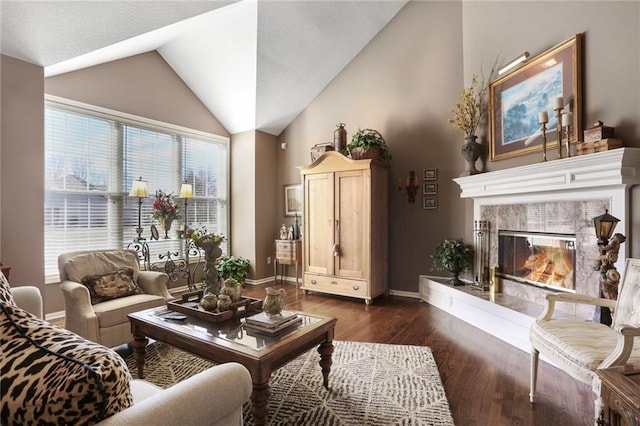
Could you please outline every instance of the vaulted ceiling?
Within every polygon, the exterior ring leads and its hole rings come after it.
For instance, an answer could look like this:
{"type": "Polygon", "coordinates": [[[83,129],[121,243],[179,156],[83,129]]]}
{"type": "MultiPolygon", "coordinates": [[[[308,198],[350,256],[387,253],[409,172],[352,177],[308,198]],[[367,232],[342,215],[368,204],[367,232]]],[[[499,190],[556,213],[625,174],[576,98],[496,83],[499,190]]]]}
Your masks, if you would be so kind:
{"type": "Polygon", "coordinates": [[[202,102],[231,134],[256,129],[277,136],[308,104],[371,40],[405,4],[407,0],[372,1],[284,0],[198,1],[13,1],[1,0],[0,5],[0,50],[3,54],[45,67],[45,76],[60,74],[150,51],[156,50],[202,102]]]}

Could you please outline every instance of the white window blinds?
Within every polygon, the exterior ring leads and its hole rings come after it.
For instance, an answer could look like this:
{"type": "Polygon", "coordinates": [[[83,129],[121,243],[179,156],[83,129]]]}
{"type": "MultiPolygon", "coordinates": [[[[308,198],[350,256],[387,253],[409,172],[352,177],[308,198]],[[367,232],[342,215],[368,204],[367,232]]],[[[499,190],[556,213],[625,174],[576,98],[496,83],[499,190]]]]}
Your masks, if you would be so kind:
{"type": "MultiPolygon", "coordinates": [[[[195,198],[188,201],[187,226],[194,228],[204,225],[211,231],[228,236],[227,190],[228,180],[228,142],[226,138],[194,132],[195,136],[187,130],[143,119],[136,120],[127,115],[88,106],[47,101],[45,111],[45,271],[48,282],[58,281],[57,256],[68,251],[126,247],[137,235],[138,199],[127,197],[133,181],[141,177],[147,181],[150,197],[143,200],[141,218],[143,237],[150,238],[152,204],[156,190],[173,193],[179,206],[183,209],[185,200],[177,199],[181,183],[187,181],[193,184],[195,198]]],[[[154,242],[155,251],[181,250],[184,245],[174,240],[154,242]]],[[[173,225],[172,229],[183,228],[185,215],[182,211],[182,221],[173,225]]],[[[168,235],[175,238],[176,233],[168,235]]]]}

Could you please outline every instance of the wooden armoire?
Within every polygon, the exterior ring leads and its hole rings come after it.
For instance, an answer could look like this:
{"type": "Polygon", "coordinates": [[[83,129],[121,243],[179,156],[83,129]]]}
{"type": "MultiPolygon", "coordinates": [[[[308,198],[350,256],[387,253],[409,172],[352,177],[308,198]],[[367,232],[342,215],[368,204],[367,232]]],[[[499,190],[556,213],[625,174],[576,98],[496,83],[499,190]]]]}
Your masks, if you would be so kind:
{"type": "Polygon", "coordinates": [[[388,166],[372,159],[352,160],[337,152],[327,152],[310,165],[299,167],[302,176],[304,205],[303,222],[303,290],[361,298],[369,305],[376,296],[388,294],[388,166]]]}

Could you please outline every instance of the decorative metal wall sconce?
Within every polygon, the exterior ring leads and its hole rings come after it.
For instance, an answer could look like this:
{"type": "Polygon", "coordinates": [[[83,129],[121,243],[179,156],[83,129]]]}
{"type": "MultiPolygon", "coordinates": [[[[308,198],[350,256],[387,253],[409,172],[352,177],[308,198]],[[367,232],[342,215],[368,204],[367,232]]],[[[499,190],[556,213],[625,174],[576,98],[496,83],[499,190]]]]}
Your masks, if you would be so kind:
{"type": "Polygon", "coordinates": [[[415,170],[414,172],[413,170],[409,172],[409,176],[406,180],[406,185],[403,187],[401,179],[398,179],[398,189],[400,193],[406,192],[408,199],[408,203],[415,203],[415,200],[418,190],[420,187],[416,182],[415,170]]]}
{"type": "Polygon", "coordinates": [[[142,199],[150,197],[149,196],[147,184],[147,181],[142,180],[142,176],[137,180],[133,181],[131,190],[129,194],[130,197],[138,197],[138,222],[136,230],[137,234],[137,241],[144,240],[142,236],[143,229],[141,226],[141,207],[143,202],[142,199]]]}
{"type": "MultiPolygon", "coordinates": [[[[615,266],[615,263],[618,259],[618,254],[621,244],[625,242],[626,238],[624,235],[619,233],[613,234],[616,226],[620,220],[610,215],[606,209],[604,214],[593,218],[596,235],[598,238],[598,245],[600,253],[593,265],[595,271],[599,271],[599,296],[616,301],[618,294],[618,287],[620,275],[615,266]]],[[[611,326],[612,321],[610,309],[606,307],[599,307],[600,311],[600,323],[611,326]]]]}
{"type": "Polygon", "coordinates": [[[478,221],[474,221],[474,250],[475,254],[474,265],[474,282],[471,287],[482,291],[490,290],[489,257],[489,235],[490,225],[488,221],[484,220],[480,220],[478,221]]]}

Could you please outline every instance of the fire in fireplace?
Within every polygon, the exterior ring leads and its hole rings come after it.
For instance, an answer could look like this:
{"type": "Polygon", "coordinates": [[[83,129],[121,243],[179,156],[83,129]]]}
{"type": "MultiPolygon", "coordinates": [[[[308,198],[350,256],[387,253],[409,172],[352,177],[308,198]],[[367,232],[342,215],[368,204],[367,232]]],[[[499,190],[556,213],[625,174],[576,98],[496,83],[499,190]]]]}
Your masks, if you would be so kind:
{"type": "Polygon", "coordinates": [[[570,292],[575,292],[576,236],[569,234],[547,233],[498,230],[498,252],[500,271],[499,276],[509,279],[551,289],[570,292]]]}

